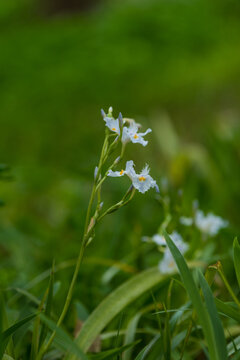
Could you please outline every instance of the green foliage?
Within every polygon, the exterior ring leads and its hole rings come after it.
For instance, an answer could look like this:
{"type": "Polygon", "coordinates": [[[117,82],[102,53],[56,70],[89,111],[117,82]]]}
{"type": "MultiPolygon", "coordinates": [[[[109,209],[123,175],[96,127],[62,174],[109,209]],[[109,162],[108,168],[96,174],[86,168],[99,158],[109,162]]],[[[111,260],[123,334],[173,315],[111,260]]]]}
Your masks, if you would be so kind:
{"type": "MultiPolygon", "coordinates": [[[[240,246],[235,237],[232,254],[231,240],[239,233],[240,193],[239,189],[240,179],[239,154],[240,134],[239,118],[240,6],[237,0],[156,1],[150,0],[101,1],[92,11],[50,17],[43,11],[42,2],[27,0],[0,1],[0,107],[1,111],[0,134],[0,206],[0,244],[0,281],[4,299],[0,298],[0,355],[5,360],[35,360],[53,332],[57,335],[44,359],[53,360],[69,357],[100,359],[109,358],[129,360],[191,359],[205,357],[209,353],[211,359],[239,358],[240,340],[239,324],[240,246]],[[99,149],[104,137],[104,124],[100,116],[100,107],[106,110],[109,105],[149,127],[153,130],[148,139],[152,141],[146,148],[129,145],[129,155],[140,166],[149,158],[151,171],[160,188],[160,194],[135,195],[134,201],[101,223],[95,232],[95,239],[87,249],[68,311],[61,327],[56,326],[66,294],[84,230],[84,220],[99,149]],[[179,232],[189,247],[184,259],[171,244],[183,281],[175,271],[162,275],[157,267],[165,249],[150,241],[141,241],[142,236],[150,236],[163,230],[179,232]],[[180,216],[194,217],[197,209],[218,214],[229,221],[229,226],[213,237],[201,233],[194,222],[190,227],[181,225],[180,216]],[[205,277],[189,270],[185,263],[207,267],[205,277]],[[216,261],[222,261],[222,271],[217,270],[216,261]],[[52,258],[56,260],[55,270],[51,270],[52,258]]],[[[122,199],[128,181],[122,179],[118,182],[107,180],[102,189],[106,208],[122,199]]]]}
{"type": "Polygon", "coordinates": [[[177,265],[187,291],[190,298],[198,316],[198,320],[202,327],[205,337],[205,339],[208,345],[209,354],[211,359],[221,359],[217,346],[218,342],[217,335],[214,331],[214,329],[209,312],[207,312],[201,299],[199,292],[188,267],[182,255],[169,236],[165,231],[164,233],[164,237],[177,265]]]}
{"type": "Polygon", "coordinates": [[[234,239],[233,248],[233,255],[235,270],[239,286],[240,286],[240,246],[237,238],[234,239]]]}

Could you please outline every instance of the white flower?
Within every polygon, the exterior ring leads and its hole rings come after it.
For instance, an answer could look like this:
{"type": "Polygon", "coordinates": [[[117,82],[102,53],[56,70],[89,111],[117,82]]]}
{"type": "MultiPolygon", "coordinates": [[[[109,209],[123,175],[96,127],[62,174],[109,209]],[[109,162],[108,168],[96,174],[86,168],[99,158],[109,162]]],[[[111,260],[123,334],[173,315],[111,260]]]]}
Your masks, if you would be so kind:
{"type": "Polygon", "coordinates": [[[164,274],[167,273],[167,274],[172,272],[176,269],[176,265],[174,260],[169,249],[166,249],[165,253],[164,254],[163,259],[159,262],[158,267],[159,271],[164,274]]]}
{"type": "Polygon", "coordinates": [[[162,235],[156,234],[152,236],[152,240],[156,245],[161,246],[166,246],[166,242],[164,237],[162,235]]]}
{"type": "Polygon", "coordinates": [[[191,226],[193,223],[193,218],[182,216],[179,218],[179,222],[183,225],[187,226],[191,226]]]}
{"type": "Polygon", "coordinates": [[[122,115],[120,114],[118,119],[114,119],[112,115],[112,111],[114,110],[110,106],[107,116],[103,110],[101,111],[102,115],[107,127],[112,131],[119,135],[120,135],[120,120],[119,122],[120,118],[123,124],[129,123],[129,127],[125,126],[123,127],[121,140],[124,145],[128,142],[137,143],[143,144],[141,145],[146,146],[148,143],[143,137],[147,134],[152,131],[149,127],[144,133],[138,133],[138,129],[142,126],[141,125],[137,123],[132,119],[124,118],[122,120],[122,115]]]}
{"type": "Polygon", "coordinates": [[[145,146],[148,144],[148,141],[144,140],[143,136],[144,136],[152,131],[149,127],[144,133],[138,133],[139,124],[138,124],[134,122],[136,121],[132,120],[129,127],[124,126],[123,128],[122,141],[125,144],[130,141],[133,143],[139,143],[145,146]]]}
{"type": "Polygon", "coordinates": [[[215,236],[219,231],[220,229],[225,227],[228,226],[228,221],[225,220],[220,217],[213,214],[214,213],[209,213],[205,216],[202,210],[197,210],[195,217],[195,223],[197,228],[204,233],[211,236],[215,236]]]}
{"type": "Polygon", "coordinates": [[[134,164],[132,160],[131,161],[127,161],[125,170],[118,171],[114,171],[110,170],[109,169],[108,176],[115,177],[117,177],[122,176],[126,174],[130,179],[135,189],[137,189],[139,192],[144,193],[150,189],[151,188],[155,188],[157,192],[159,190],[155,180],[149,175],[149,168],[147,164],[143,170],[142,170],[140,174],[137,174],[134,169],[134,164]]]}
{"type": "MultiPolygon", "coordinates": [[[[163,258],[159,263],[158,267],[160,272],[163,273],[169,273],[175,270],[176,268],[175,262],[169,249],[167,248],[165,251],[163,258]]],[[[180,234],[175,231],[170,235],[170,236],[172,240],[181,253],[182,254],[183,254],[188,250],[189,246],[183,240],[180,234]]]]}

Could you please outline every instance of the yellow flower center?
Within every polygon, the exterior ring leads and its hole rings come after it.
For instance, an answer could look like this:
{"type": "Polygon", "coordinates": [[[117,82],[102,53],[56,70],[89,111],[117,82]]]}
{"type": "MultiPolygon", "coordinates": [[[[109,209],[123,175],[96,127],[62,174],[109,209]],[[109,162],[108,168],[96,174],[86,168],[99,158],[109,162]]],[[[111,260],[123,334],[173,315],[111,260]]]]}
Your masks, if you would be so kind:
{"type": "Polygon", "coordinates": [[[138,139],[138,135],[136,134],[132,137],[134,137],[134,139],[138,139]]]}
{"type": "Polygon", "coordinates": [[[143,176],[141,176],[137,179],[139,179],[139,181],[145,181],[147,179],[143,176]]]}
{"type": "Polygon", "coordinates": [[[123,175],[124,171],[125,170],[121,170],[120,173],[120,175],[123,175]]]}
{"type": "Polygon", "coordinates": [[[110,130],[115,131],[116,131],[116,128],[114,127],[110,130]]]}

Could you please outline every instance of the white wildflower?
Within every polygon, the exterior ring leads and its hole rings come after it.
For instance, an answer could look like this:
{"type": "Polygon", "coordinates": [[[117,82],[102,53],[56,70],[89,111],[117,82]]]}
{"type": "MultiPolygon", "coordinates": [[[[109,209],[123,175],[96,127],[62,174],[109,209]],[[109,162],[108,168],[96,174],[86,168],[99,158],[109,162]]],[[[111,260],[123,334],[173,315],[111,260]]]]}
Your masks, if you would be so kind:
{"type": "Polygon", "coordinates": [[[220,217],[213,214],[214,213],[209,213],[205,216],[203,212],[204,211],[198,210],[196,212],[195,218],[195,222],[196,226],[201,232],[211,236],[215,236],[219,231],[221,229],[228,226],[228,221],[225,220],[220,217]]]}
{"type": "Polygon", "coordinates": [[[159,262],[158,267],[159,271],[164,274],[167,274],[172,272],[176,269],[176,265],[174,260],[169,249],[166,249],[165,253],[164,254],[163,259],[159,262]]]}
{"type": "Polygon", "coordinates": [[[149,175],[149,168],[147,164],[143,170],[142,170],[140,174],[137,174],[134,169],[134,164],[132,160],[131,161],[127,161],[125,170],[122,169],[121,171],[115,171],[109,170],[108,175],[108,176],[115,177],[119,177],[125,175],[127,175],[130,179],[135,189],[137,189],[139,192],[144,193],[150,189],[151,188],[155,188],[157,192],[158,190],[159,192],[158,187],[155,180],[149,175]]]}
{"type": "Polygon", "coordinates": [[[193,218],[182,216],[179,218],[179,222],[183,225],[187,226],[191,226],[193,223],[193,218]]]}
{"type": "Polygon", "coordinates": [[[156,245],[161,246],[166,246],[166,242],[164,237],[162,235],[156,234],[152,236],[152,240],[156,245]]]}
{"type": "Polygon", "coordinates": [[[125,126],[123,127],[122,142],[125,144],[130,141],[133,143],[139,143],[144,146],[148,145],[148,141],[144,140],[144,136],[152,131],[149,127],[144,133],[142,133],[138,132],[139,124],[135,123],[134,119],[130,124],[129,128],[125,126]]]}
{"type": "Polygon", "coordinates": [[[112,111],[114,110],[110,106],[107,116],[103,110],[101,111],[102,115],[107,127],[112,131],[119,135],[120,135],[120,129],[122,125],[127,123],[130,125],[128,126],[124,126],[122,132],[122,136],[121,140],[123,144],[125,144],[129,142],[135,143],[139,143],[145,146],[148,144],[148,141],[144,140],[144,136],[152,131],[149,127],[145,132],[141,133],[137,132],[141,125],[137,123],[132,119],[124,118],[122,118],[121,112],[116,120],[112,115],[112,111]]]}
{"type": "MultiPolygon", "coordinates": [[[[169,273],[175,270],[176,268],[175,262],[169,249],[167,248],[165,251],[163,258],[159,263],[158,267],[160,272],[163,273],[169,273]]],[[[175,231],[170,235],[170,236],[172,240],[181,253],[182,254],[183,254],[187,251],[189,247],[187,243],[184,242],[180,234],[175,231]]]]}

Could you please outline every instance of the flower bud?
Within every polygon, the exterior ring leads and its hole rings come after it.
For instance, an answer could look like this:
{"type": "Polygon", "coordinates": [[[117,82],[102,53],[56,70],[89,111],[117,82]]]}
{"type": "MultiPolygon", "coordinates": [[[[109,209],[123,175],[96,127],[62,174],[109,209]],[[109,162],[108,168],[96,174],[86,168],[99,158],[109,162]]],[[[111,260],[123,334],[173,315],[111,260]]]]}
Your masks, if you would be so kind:
{"type": "Polygon", "coordinates": [[[96,165],[94,172],[94,179],[96,179],[98,171],[98,167],[96,165]]]}
{"type": "Polygon", "coordinates": [[[119,160],[120,160],[120,156],[119,156],[115,159],[114,164],[114,165],[118,164],[119,160]]]}
{"type": "Polygon", "coordinates": [[[108,117],[112,117],[112,115],[113,109],[111,105],[108,110],[108,114],[107,115],[108,117]]]}
{"type": "Polygon", "coordinates": [[[118,117],[119,123],[120,128],[122,128],[123,124],[123,118],[121,112],[120,112],[118,117]]]}

